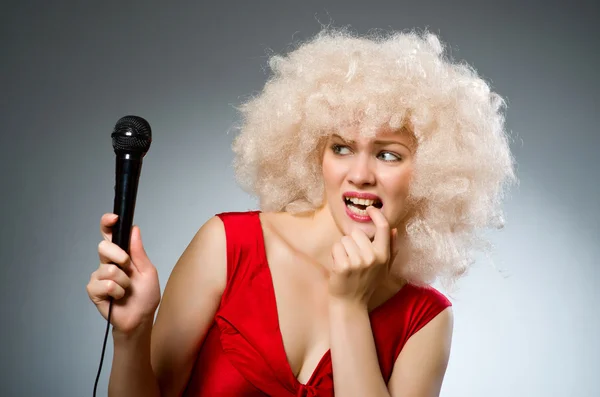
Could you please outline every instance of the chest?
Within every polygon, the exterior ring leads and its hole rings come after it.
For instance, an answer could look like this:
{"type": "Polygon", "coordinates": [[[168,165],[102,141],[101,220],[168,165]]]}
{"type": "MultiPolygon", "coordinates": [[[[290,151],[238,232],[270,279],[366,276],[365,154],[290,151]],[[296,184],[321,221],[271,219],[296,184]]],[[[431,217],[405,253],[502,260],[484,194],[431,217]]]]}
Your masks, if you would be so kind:
{"type": "MultiPolygon", "coordinates": [[[[289,236],[285,238],[271,227],[267,227],[264,233],[264,248],[274,293],[277,324],[289,369],[300,383],[306,383],[327,355],[330,347],[329,300],[328,287],[329,275],[325,267],[303,252],[296,239],[289,236]]],[[[369,310],[374,310],[384,303],[398,291],[398,286],[385,284],[382,280],[369,302],[369,310]]]]}
{"type": "Polygon", "coordinates": [[[300,256],[276,250],[267,253],[277,308],[277,316],[283,345],[290,368],[296,378],[302,383],[306,383],[323,357],[329,349],[329,331],[327,291],[327,280],[320,270],[300,256]]]}
{"type": "MultiPolygon", "coordinates": [[[[299,382],[306,383],[329,350],[330,329],[328,309],[328,276],[325,270],[308,259],[287,249],[274,247],[266,252],[275,296],[278,325],[283,346],[290,369],[299,382]]],[[[369,306],[373,309],[387,301],[396,291],[381,286],[372,297],[369,306]]]]}

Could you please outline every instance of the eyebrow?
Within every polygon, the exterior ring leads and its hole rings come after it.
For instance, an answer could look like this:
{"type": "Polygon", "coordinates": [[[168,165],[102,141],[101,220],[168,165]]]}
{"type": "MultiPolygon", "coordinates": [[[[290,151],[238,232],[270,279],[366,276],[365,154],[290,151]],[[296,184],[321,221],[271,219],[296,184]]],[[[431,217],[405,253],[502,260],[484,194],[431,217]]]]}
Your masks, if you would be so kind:
{"type": "MultiPolygon", "coordinates": [[[[386,145],[397,144],[401,145],[405,147],[410,150],[411,150],[409,146],[408,145],[404,143],[399,141],[383,140],[375,140],[374,144],[382,146],[386,145]]],[[[332,137],[337,138],[349,144],[355,144],[356,142],[357,141],[344,139],[344,138],[337,134],[332,134],[332,137]]]]}

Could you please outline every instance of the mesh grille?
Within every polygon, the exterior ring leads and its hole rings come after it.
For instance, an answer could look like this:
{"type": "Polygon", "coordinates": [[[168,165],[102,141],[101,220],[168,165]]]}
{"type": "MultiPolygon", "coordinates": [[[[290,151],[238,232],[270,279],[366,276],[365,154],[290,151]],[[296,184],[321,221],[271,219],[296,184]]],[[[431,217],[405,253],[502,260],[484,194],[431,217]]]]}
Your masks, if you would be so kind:
{"type": "Polygon", "coordinates": [[[143,118],[136,116],[125,116],[117,121],[113,133],[111,134],[113,147],[115,151],[137,151],[148,152],[152,140],[150,124],[143,118]]]}

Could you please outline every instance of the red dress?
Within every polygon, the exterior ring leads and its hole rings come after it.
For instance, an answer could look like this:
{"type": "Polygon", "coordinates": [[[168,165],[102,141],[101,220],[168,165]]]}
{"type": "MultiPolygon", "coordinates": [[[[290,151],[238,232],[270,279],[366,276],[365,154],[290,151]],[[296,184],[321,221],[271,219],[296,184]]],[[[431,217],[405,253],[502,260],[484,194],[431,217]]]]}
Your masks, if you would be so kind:
{"type": "MultiPolygon", "coordinates": [[[[267,262],[259,211],[218,213],[225,226],[227,245],[227,284],[213,324],[207,334],[199,353],[184,395],[191,397],[309,396],[318,397],[333,396],[333,378],[330,352],[325,353],[307,383],[302,385],[295,377],[287,360],[279,327],[275,297],[270,271],[267,262]]],[[[408,338],[415,333],[451,304],[447,298],[435,289],[418,287],[408,284],[391,298],[370,313],[371,324],[381,369],[385,382],[389,381],[395,360],[408,338]]]]}

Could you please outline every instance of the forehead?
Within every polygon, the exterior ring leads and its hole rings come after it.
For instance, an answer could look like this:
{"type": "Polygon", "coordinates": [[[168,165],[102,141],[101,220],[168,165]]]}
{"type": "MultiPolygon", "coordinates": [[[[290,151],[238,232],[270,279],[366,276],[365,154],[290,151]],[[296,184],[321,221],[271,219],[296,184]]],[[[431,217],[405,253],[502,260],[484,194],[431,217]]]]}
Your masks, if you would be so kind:
{"type": "Polygon", "coordinates": [[[359,127],[349,127],[334,131],[330,136],[331,137],[338,136],[344,140],[349,141],[367,144],[377,141],[386,141],[402,143],[402,144],[413,147],[416,143],[416,139],[413,133],[408,128],[404,127],[395,129],[386,126],[378,129],[373,133],[370,134],[362,132],[359,127]]]}

